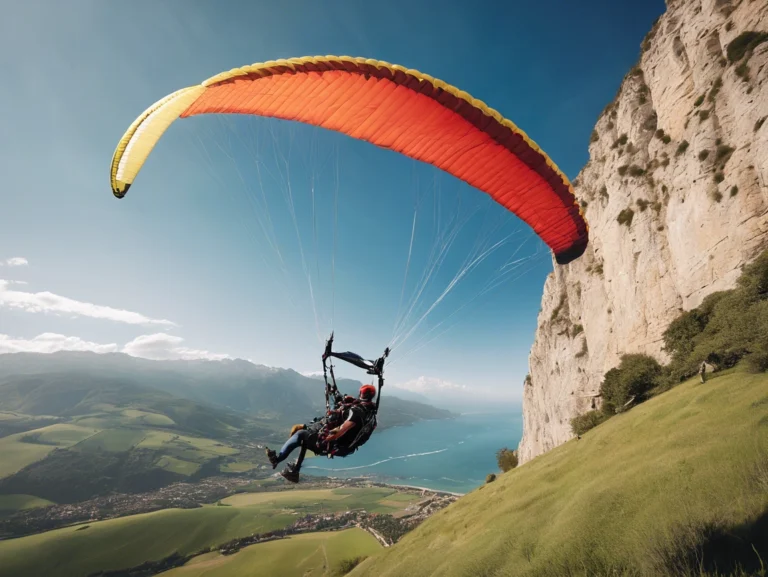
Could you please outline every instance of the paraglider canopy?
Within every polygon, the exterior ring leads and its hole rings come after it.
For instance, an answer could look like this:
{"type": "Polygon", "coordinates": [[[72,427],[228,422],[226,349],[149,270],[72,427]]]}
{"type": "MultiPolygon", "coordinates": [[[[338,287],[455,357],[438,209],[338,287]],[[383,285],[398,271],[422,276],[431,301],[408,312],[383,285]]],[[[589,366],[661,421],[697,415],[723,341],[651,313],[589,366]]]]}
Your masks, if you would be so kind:
{"type": "Polygon", "coordinates": [[[588,243],[588,227],[568,179],[553,162],[523,131],[496,111],[461,90],[420,72],[384,62],[360,58],[325,56],[272,61],[231,70],[210,78],[199,85],[182,89],[156,102],[134,121],[118,144],[113,157],[110,176],[112,192],[120,199],[126,194],[152,149],[165,131],[178,118],[204,114],[237,113],[293,120],[334,130],[436,166],[486,193],[529,225],[550,248],[559,264],[567,264],[582,255],[588,243]]]}

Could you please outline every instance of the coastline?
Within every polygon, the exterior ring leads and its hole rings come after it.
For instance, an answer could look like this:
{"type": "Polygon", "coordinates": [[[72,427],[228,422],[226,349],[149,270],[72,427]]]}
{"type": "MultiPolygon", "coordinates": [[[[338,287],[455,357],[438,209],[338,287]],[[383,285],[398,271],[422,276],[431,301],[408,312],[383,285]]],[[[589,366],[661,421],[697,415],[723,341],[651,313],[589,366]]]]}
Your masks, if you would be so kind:
{"type": "Polygon", "coordinates": [[[442,490],[430,489],[432,488],[418,486],[401,484],[381,483],[383,485],[393,488],[406,488],[420,490],[432,493],[444,495],[449,495],[459,497],[463,497],[468,493],[461,493],[442,490]]]}

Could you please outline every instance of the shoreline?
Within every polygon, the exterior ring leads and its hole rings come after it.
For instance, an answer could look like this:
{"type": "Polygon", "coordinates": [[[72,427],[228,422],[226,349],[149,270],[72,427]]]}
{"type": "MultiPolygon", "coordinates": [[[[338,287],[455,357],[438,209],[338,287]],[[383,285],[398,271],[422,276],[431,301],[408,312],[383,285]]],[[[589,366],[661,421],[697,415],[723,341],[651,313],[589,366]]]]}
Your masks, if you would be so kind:
{"type": "Polygon", "coordinates": [[[468,493],[461,493],[443,490],[439,490],[426,487],[402,484],[380,483],[392,488],[406,488],[419,490],[426,491],[432,493],[450,495],[458,497],[463,497],[468,493]]]}

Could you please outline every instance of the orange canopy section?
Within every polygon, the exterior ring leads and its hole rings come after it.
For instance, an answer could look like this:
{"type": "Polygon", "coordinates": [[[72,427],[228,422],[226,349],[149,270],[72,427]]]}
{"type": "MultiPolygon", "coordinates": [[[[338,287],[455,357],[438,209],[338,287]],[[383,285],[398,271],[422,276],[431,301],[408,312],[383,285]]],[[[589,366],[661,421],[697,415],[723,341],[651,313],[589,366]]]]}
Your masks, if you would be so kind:
{"type": "Polygon", "coordinates": [[[124,196],[153,147],[171,123],[178,118],[202,114],[231,113],[258,115],[296,121],[331,129],[436,166],[486,193],[531,226],[553,252],[558,264],[566,264],[582,255],[588,243],[588,227],[568,179],[536,144],[511,122],[478,100],[452,86],[416,71],[374,60],[328,56],[291,59],[252,65],[220,74],[196,86],[177,91],[153,105],[134,122],[118,145],[112,162],[111,179],[113,193],[120,199],[124,196]]]}

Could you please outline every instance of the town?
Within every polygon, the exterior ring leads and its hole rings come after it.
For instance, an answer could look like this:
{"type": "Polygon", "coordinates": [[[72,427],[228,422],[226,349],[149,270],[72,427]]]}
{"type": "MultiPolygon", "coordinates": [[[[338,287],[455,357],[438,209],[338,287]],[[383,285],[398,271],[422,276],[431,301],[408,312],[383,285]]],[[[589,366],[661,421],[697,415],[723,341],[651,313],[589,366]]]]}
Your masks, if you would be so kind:
{"type": "MultiPolygon", "coordinates": [[[[169,508],[188,509],[197,508],[207,503],[215,503],[235,493],[250,492],[269,492],[294,490],[283,483],[259,483],[247,477],[219,476],[206,478],[196,483],[175,483],[154,491],[136,494],[117,493],[77,503],[52,505],[45,507],[20,511],[0,520],[0,539],[13,538],[67,526],[150,512],[169,508]]],[[[393,523],[384,519],[389,516],[379,516],[357,511],[348,518],[344,514],[317,516],[309,515],[291,526],[295,530],[325,530],[331,527],[340,527],[349,522],[357,522],[364,528],[369,527],[373,535],[385,546],[391,544],[434,512],[448,505],[456,499],[455,495],[422,489],[412,491],[421,493],[422,500],[406,509],[406,514],[393,523]]],[[[364,478],[352,479],[341,479],[317,477],[302,483],[302,489],[331,489],[343,487],[390,487],[385,484],[370,481],[364,478]]]]}

